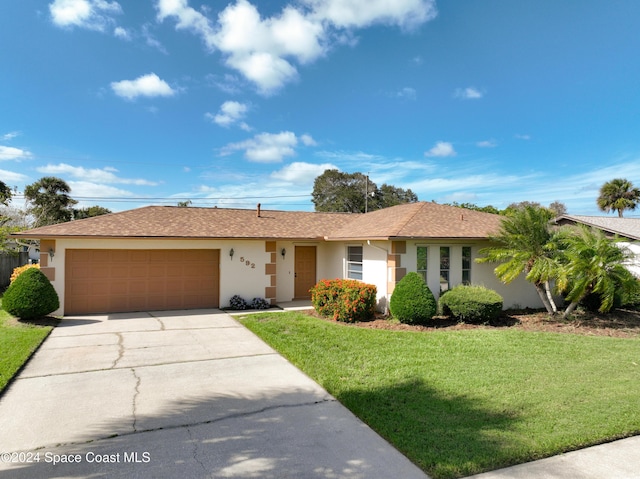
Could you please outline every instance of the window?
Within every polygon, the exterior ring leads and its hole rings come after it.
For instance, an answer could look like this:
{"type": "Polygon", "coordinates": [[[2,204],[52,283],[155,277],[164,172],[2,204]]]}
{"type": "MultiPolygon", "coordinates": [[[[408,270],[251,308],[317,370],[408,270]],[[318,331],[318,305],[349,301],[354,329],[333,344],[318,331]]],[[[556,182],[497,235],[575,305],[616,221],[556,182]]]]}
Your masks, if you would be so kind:
{"type": "Polygon", "coordinates": [[[468,286],[471,282],[471,247],[462,247],[462,283],[468,286]]]}
{"type": "Polygon", "coordinates": [[[421,275],[423,279],[427,282],[427,278],[428,248],[427,246],[417,246],[417,265],[416,270],[419,275],[421,275]]]}
{"type": "Polygon", "coordinates": [[[440,291],[443,292],[449,290],[450,268],[450,247],[440,247],[440,291]]]}
{"type": "Polygon", "coordinates": [[[363,280],[363,246],[348,246],[347,257],[347,277],[350,279],[363,280]]]}

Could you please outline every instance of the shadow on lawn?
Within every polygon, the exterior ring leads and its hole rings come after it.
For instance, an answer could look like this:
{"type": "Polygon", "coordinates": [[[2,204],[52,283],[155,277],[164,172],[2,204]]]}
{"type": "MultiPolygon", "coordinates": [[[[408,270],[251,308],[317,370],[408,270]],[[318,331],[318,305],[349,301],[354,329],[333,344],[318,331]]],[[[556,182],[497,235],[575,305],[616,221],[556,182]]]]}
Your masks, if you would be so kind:
{"type": "Polygon", "coordinates": [[[423,380],[414,380],[375,390],[350,390],[336,395],[337,399],[345,405],[432,477],[437,478],[461,477],[498,468],[519,461],[513,455],[513,451],[522,450],[514,441],[512,435],[507,442],[504,435],[519,419],[517,414],[506,411],[492,412],[474,399],[462,396],[447,395],[430,388],[423,380]]]}

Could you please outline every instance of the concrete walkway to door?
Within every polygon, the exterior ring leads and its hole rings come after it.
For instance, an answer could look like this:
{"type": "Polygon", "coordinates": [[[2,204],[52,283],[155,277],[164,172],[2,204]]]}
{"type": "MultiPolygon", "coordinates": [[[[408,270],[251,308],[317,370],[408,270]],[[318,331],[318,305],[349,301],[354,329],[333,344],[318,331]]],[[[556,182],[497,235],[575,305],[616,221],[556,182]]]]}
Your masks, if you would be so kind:
{"type": "Polygon", "coordinates": [[[395,477],[423,479],[427,476],[336,401],[328,393],[228,315],[216,310],[116,314],[64,318],[0,399],[0,479],[65,477],[154,478],[384,478],[395,477]]]}

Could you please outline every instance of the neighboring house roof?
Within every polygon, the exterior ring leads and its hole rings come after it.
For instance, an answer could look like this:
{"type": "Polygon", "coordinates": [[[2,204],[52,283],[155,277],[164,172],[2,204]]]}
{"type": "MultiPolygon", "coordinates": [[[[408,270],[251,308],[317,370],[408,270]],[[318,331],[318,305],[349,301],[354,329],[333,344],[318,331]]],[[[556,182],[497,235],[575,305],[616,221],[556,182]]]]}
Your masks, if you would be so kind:
{"type": "Polygon", "coordinates": [[[634,240],[640,240],[640,218],[627,218],[596,216],[566,215],[561,215],[554,220],[556,224],[560,225],[573,224],[581,224],[596,227],[608,233],[615,234],[619,236],[634,240]]]}
{"type": "Polygon", "coordinates": [[[261,210],[259,216],[257,210],[216,208],[153,206],[42,227],[18,233],[15,237],[40,238],[147,238],[222,239],[240,238],[251,239],[315,239],[338,240],[406,238],[484,238],[497,231],[500,225],[501,216],[433,203],[420,202],[400,205],[364,214],[329,213],[261,210]]]}

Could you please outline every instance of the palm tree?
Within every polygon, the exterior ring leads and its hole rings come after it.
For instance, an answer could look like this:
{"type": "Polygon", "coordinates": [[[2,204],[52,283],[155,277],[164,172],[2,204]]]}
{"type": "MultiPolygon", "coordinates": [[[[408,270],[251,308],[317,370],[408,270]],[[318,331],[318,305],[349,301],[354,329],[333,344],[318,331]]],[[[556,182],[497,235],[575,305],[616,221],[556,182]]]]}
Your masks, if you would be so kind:
{"type": "Polygon", "coordinates": [[[613,305],[616,292],[630,293],[638,289],[638,281],[624,265],[630,260],[632,254],[627,248],[617,244],[621,240],[608,238],[601,230],[582,225],[577,228],[565,228],[559,235],[559,239],[563,247],[563,266],[558,270],[557,285],[559,290],[568,292],[566,298],[570,303],[563,314],[565,319],[582,300],[592,293],[599,294],[601,301],[600,312],[608,312],[613,305]]]}
{"type": "Polygon", "coordinates": [[[599,196],[597,200],[598,207],[605,212],[617,211],[619,217],[623,217],[623,210],[635,210],[640,202],[640,189],[634,187],[630,181],[621,178],[617,178],[605,183],[600,188],[599,196]]]}
{"type": "Polygon", "coordinates": [[[78,202],[69,196],[71,190],[68,184],[64,180],[54,177],[43,177],[38,181],[25,187],[24,196],[30,205],[29,211],[35,218],[35,227],[70,221],[73,215],[73,206],[78,202]]]}
{"type": "Polygon", "coordinates": [[[555,240],[555,233],[550,230],[549,223],[554,214],[545,208],[527,205],[513,210],[509,217],[503,219],[499,233],[489,238],[497,245],[481,249],[479,253],[485,256],[477,259],[478,263],[493,262],[501,263],[494,270],[497,277],[507,285],[522,274],[534,285],[542,302],[549,314],[555,314],[557,309],[551,293],[549,282],[554,278],[558,266],[555,258],[557,249],[557,244],[555,240]]]}

